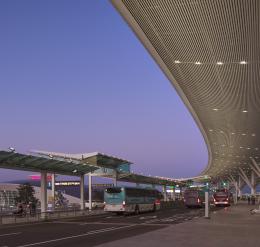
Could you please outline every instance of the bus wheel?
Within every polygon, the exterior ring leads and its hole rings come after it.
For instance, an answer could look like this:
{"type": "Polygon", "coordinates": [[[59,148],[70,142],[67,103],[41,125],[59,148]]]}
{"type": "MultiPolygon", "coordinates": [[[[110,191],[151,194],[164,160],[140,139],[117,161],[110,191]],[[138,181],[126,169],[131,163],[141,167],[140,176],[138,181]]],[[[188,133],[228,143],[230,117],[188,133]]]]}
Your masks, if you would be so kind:
{"type": "Polygon", "coordinates": [[[135,211],[135,215],[138,215],[140,212],[139,207],[140,206],[136,205],[135,209],[134,213],[135,211]]]}

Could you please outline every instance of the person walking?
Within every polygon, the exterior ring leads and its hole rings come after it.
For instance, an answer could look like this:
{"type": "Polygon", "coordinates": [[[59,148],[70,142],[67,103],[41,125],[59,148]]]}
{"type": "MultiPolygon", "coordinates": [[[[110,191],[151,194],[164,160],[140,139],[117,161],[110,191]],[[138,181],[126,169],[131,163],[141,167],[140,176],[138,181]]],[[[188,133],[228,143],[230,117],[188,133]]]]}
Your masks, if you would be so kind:
{"type": "Polygon", "coordinates": [[[247,199],[248,201],[248,205],[250,205],[250,204],[251,199],[249,195],[247,199]]]}

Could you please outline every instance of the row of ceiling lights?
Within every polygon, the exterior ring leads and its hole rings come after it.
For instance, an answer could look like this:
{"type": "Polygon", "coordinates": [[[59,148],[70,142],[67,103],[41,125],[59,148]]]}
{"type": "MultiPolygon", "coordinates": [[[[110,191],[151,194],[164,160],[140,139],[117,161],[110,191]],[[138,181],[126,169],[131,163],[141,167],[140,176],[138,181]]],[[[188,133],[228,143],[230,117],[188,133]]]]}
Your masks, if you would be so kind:
{"type": "MultiPolygon", "coordinates": [[[[178,60],[175,60],[174,62],[175,64],[188,63],[192,63],[190,62],[182,62],[178,60]]],[[[244,59],[243,61],[238,62],[234,62],[232,63],[236,63],[244,65],[247,64],[247,63],[244,59]]],[[[220,61],[219,61],[215,64],[220,65],[224,65],[224,63],[220,61]]],[[[204,64],[198,61],[193,64],[199,65],[204,64]]]]}
{"type": "MultiPolygon", "coordinates": [[[[219,111],[221,109],[217,108],[214,108],[211,110],[215,111],[219,111]]],[[[244,109],[240,112],[245,113],[249,112],[245,109],[244,109]]]]}
{"type": "MultiPolygon", "coordinates": [[[[246,136],[248,134],[246,133],[241,133],[242,136],[246,136]]],[[[254,137],[257,135],[254,133],[253,133],[250,135],[254,137]]],[[[215,131],[213,129],[209,129],[210,133],[211,132],[215,131]]],[[[236,133],[235,132],[231,132],[231,135],[235,135],[236,133]]],[[[221,130],[218,132],[223,133],[225,132],[221,130]]]]}
{"type": "MultiPolygon", "coordinates": [[[[251,148],[256,150],[259,150],[259,148],[258,147],[255,147],[255,148],[251,148]]],[[[226,147],[226,145],[225,144],[222,144],[219,146],[226,147]]],[[[232,146],[228,146],[229,148],[234,148],[233,144],[232,146]]],[[[215,145],[219,145],[217,143],[214,142],[213,144],[215,145]]],[[[251,149],[250,147],[247,147],[247,149],[251,149]]],[[[241,149],[245,147],[240,147],[241,149]]],[[[245,148],[246,148],[246,147],[245,148]]]]}

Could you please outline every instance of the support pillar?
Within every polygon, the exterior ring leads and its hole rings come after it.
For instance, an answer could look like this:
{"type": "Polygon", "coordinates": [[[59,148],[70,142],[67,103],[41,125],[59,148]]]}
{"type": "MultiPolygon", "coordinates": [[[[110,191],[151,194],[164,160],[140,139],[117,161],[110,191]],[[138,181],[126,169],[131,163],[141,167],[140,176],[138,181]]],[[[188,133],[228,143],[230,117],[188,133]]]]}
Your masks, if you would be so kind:
{"type": "Polygon", "coordinates": [[[55,208],[55,175],[53,172],[52,177],[52,195],[51,193],[53,201],[52,202],[52,209],[54,212],[55,208]]]}
{"type": "Polygon", "coordinates": [[[210,218],[209,215],[209,193],[207,190],[205,193],[205,218],[209,219],[210,218]]]}
{"type": "Polygon", "coordinates": [[[89,178],[88,184],[89,192],[89,209],[91,212],[92,208],[92,174],[91,173],[87,174],[89,175],[88,179],[89,178]]]}
{"type": "Polygon", "coordinates": [[[252,169],[251,174],[251,195],[255,195],[256,193],[256,177],[254,172],[252,169]]]}
{"type": "Polygon", "coordinates": [[[241,198],[242,196],[242,190],[241,192],[242,186],[242,180],[240,174],[238,177],[238,197],[241,198]]]}
{"type": "Polygon", "coordinates": [[[83,210],[85,209],[85,201],[84,194],[85,190],[84,183],[84,174],[80,176],[80,209],[83,210]]]}
{"type": "Polygon", "coordinates": [[[41,212],[43,215],[41,216],[45,217],[44,213],[47,211],[47,173],[43,171],[41,173],[41,187],[40,191],[41,195],[40,193],[41,205],[41,212]]]}
{"type": "Polygon", "coordinates": [[[114,179],[114,185],[116,188],[117,184],[118,174],[116,170],[115,172],[114,179]]]}
{"type": "Polygon", "coordinates": [[[237,204],[238,192],[239,187],[238,189],[238,184],[235,180],[234,184],[235,188],[234,204],[237,204]]]}
{"type": "Polygon", "coordinates": [[[175,190],[175,186],[173,189],[172,196],[172,200],[175,201],[176,199],[175,190]]]}
{"type": "Polygon", "coordinates": [[[166,185],[163,185],[163,195],[164,201],[167,201],[167,196],[166,185]]]}

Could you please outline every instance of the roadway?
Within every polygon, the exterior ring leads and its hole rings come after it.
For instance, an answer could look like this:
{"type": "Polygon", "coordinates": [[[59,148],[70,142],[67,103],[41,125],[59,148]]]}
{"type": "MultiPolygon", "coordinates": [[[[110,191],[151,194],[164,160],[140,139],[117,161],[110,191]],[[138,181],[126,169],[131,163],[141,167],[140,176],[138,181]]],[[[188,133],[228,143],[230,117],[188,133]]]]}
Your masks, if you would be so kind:
{"type": "Polygon", "coordinates": [[[112,214],[100,215],[57,220],[47,222],[19,225],[2,226],[0,229],[0,247],[23,247],[36,246],[61,247],[73,246],[78,247],[87,245],[88,247],[106,243],[117,240],[129,237],[168,227],[173,224],[177,224],[191,220],[200,217],[204,215],[204,209],[193,209],[177,208],[158,211],[153,213],[145,213],[137,215],[119,216],[112,214]]]}

